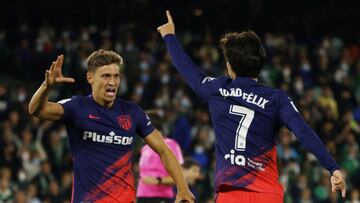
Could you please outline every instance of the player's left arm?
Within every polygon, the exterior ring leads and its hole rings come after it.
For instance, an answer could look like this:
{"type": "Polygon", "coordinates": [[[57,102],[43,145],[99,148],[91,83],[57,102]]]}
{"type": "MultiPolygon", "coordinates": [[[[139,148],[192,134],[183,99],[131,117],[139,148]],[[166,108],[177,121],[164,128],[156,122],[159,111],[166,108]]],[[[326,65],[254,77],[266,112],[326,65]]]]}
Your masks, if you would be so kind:
{"type": "Polygon", "coordinates": [[[177,193],[176,202],[179,202],[181,200],[185,200],[189,202],[193,203],[195,198],[193,194],[190,191],[187,184],[182,171],[181,167],[178,162],[175,156],[169,147],[168,147],[159,131],[155,130],[153,132],[148,135],[144,138],[145,142],[157,153],[158,153],[167,171],[175,182],[177,187],[177,193]]]}
{"type": "Polygon", "coordinates": [[[323,166],[325,168],[331,173],[331,177],[332,191],[339,190],[341,191],[343,197],[345,197],[346,191],[345,178],[339,167],[336,162],[327,150],[325,146],[313,129],[308,126],[301,116],[294,104],[287,96],[285,93],[281,92],[279,96],[279,111],[280,119],[295,135],[303,147],[312,153],[320,162],[323,166]]]}
{"type": "Polygon", "coordinates": [[[162,25],[157,28],[158,31],[162,36],[166,44],[168,51],[175,66],[179,73],[183,76],[186,81],[197,94],[202,97],[205,97],[208,91],[202,85],[204,81],[206,81],[207,76],[199,67],[195,65],[189,56],[184,52],[175,35],[175,26],[171,15],[169,11],[166,11],[167,18],[168,22],[162,25]]]}
{"type": "MultiPolygon", "coordinates": [[[[157,185],[175,185],[175,183],[172,177],[168,175],[167,176],[159,177],[147,176],[143,176],[141,177],[141,181],[146,184],[157,185]]],[[[184,162],[184,160],[181,149],[178,143],[174,141],[173,142],[167,143],[167,144],[174,154],[179,164],[183,164],[184,162]]],[[[184,175],[186,175],[185,173],[184,175]]]]}

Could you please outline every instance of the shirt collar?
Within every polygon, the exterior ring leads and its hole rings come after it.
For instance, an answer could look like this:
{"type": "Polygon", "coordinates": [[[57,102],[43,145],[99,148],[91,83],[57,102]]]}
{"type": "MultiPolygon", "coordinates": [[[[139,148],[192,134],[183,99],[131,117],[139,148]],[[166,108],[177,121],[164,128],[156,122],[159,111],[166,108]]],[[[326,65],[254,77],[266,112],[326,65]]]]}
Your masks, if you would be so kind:
{"type": "Polygon", "coordinates": [[[234,81],[233,79],[233,83],[242,84],[257,84],[257,81],[256,80],[252,78],[246,77],[237,76],[235,79],[234,81]]]}

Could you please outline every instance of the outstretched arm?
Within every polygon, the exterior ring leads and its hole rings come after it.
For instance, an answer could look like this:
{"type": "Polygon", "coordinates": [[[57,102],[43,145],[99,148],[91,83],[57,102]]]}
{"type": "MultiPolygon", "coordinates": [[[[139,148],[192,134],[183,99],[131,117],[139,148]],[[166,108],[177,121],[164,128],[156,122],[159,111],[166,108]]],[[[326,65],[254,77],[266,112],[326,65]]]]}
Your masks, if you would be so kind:
{"type": "Polygon", "coordinates": [[[343,197],[345,197],[346,189],[344,176],[339,167],[333,158],[329,153],[323,143],[318,136],[305,122],[302,118],[297,109],[293,103],[287,95],[282,91],[280,91],[278,97],[280,106],[279,111],[280,119],[295,135],[304,148],[311,152],[320,161],[324,168],[331,172],[331,177],[332,191],[340,190],[343,197]]]}
{"type": "Polygon", "coordinates": [[[53,62],[49,70],[46,70],[45,76],[45,80],[42,84],[34,94],[30,101],[28,109],[31,116],[35,116],[47,120],[57,120],[61,118],[64,113],[64,109],[60,104],[48,101],[48,96],[53,85],[66,82],[71,83],[75,82],[73,78],[64,77],[61,71],[64,57],[61,54],[57,59],[57,60],[53,62]]]}
{"type": "Polygon", "coordinates": [[[169,11],[166,11],[167,18],[168,22],[166,24],[162,25],[157,28],[158,31],[162,36],[166,44],[168,50],[170,54],[172,60],[176,68],[189,84],[194,91],[201,96],[204,96],[200,86],[202,82],[206,76],[204,72],[200,70],[200,68],[195,65],[187,54],[183,50],[181,46],[177,40],[175,36],[175,26],[173,20],[169,11]]]}
{"type": "Polygon", "coordinates": [[[297,138],[304,148],[308,150],[316,156],[316,157],[321,163],[331,174],[331,179],[332,191],[340,190],[342,194],[342,197],[345,197],[346,192],[345,179],[343,174],[338,166],[335,161],[326,149],[326,148],[320,139],[316,134],[304,121],[299,115],[289,120],[288,125],[289,129],[294,132],[297,138]]]}
{"type": "Polygon", "coordinates": [[[176,159],[175,155],[173,153],[170,149],[166,144],[161,134],[156,130],[155,129],[152,133],[144,138],[145,142],[157,153],[159,154],[160,158],[166,169],[175,182],[177,187],[177,194],[175,203],[176,202],[180,202],[178,201],[184,200],[190,203],[194,203],[195,198],[193,194],[189,191],[188,185],[186,183],[181,167],[176,159]]]}

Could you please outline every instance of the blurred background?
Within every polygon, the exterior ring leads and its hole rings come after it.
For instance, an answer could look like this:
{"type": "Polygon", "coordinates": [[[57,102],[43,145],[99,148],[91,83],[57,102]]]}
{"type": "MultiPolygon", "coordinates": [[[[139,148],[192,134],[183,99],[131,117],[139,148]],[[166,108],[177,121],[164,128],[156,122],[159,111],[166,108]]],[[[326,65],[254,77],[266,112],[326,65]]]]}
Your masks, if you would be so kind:
{"type": "MultiPolygon", "coordinates": [[[[35,203],[42,202],[61,203],[70,202],[72,178],[72,157],[69,151],[66,131],[62,123],[42,121],[28,116],[27,105],[32,95],[44,79],[45,71],[58,54],[64,54],[63,74],[75,78],[76,83],[71,85],[59,85],[51,92],[50,100],[57,101],[75,95],[89,95],[90,88],[85,79],[87,55],[98,49],[114,50],[124,57],[119,96],[136,102],[144,109],[158,109],[165,119],[165,134],[179,142],[185,157],[190,157],[200,163],[202,176],[195,185],[198,202],[213,202],[214,150],[214,134],[206,104],[199,100],[174,69],[156,28],[166,21],[165,10],[170,8],[176,25],[177,35],[189,56],[211,76],[223,75],[225,64],[217,42],[225,32],[253,29],[262,39],[268,55],[267,62],[260,76],[261,82],[276,88],[284,89],[292,97],[307,123],[313,127],[347,175],[348,194],[345,200],[331,191],[329,175],[312,155],[301,147],[291,132],[282,126],[278,134],[278,153],[279,179],[285,189],[285,202],[359,202],[360,172],[359,142],[360,138],[360,21],[360,1],[352,0],[286,1],[244,0],[240,1],[222,0],[215,1],[195,0],[170,1],[150,0],[117,1],[83,0],[78,1],[58,0],[47,1],[3,0],[0,9],[0,203],[18,202],[35,203]]],[[[134,171],[138,170],[139,151],[142,141],[138,140],[135,148],[134,171]]]]}

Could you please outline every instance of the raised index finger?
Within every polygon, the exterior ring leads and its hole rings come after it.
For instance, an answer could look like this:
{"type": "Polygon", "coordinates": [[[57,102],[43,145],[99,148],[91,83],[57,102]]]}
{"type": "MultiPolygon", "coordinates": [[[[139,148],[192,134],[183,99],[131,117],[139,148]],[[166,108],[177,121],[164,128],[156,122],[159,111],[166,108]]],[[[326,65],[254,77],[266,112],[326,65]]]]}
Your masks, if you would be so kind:
{"type": "Polygon", "coordinates": [[[57,58],[56,62],[55,63],[55,70],[57,70],[61,69],[61,68],[63,61],[63,55],[59,55],[57,58]]]}
{"type": "Polygon", "coordinates": [[[173,20],[169,10],[167,10],[166,13],[168,21],[168,23],[173,23],[173,20]]]}

